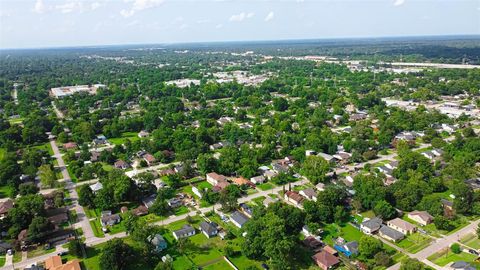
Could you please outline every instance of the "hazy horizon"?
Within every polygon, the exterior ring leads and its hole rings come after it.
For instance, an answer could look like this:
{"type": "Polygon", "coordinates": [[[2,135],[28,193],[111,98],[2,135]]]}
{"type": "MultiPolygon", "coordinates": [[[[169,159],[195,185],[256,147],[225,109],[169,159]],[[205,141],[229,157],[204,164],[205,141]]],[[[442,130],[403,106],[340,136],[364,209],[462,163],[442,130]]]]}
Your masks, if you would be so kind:
{"type": "Polygon", "coordinates": [[[264,0],[254,1],[226,0],[32,0],[2,0],[0,4],[0,49],[7,49],[99,46],[228,42],[343,39],[360,38],[418,37],[447,36],[465,36],[480,35],[480,1],[468,0],[461,1],[449,0],[432,1],[412,0],[331,1],[323,0],[264,0]]]}

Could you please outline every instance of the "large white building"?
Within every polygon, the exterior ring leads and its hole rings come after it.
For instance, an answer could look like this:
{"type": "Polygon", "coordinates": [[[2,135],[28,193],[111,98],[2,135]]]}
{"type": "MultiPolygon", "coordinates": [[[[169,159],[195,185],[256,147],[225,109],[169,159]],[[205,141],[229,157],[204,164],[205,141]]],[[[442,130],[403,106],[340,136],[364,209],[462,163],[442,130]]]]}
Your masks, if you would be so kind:
{"type": "Polygon", "coordinates": [[[105,85],[101,84],[95,84],[93,85],[85,85],[67,86],[52,88],[51,87],[50,94],[53,96],[57,98],[63,98],[63,97],[72,95],[76,93],[82,92],[86,92],[91,94],[95,94],[98,89],[101,88],[105,88],[105,85]]]}

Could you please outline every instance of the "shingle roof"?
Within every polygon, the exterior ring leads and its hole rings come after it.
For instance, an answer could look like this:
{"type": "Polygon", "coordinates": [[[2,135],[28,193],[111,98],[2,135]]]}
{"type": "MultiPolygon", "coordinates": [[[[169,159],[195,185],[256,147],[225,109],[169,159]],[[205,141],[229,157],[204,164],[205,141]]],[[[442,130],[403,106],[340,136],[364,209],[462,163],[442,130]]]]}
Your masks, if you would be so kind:
{"type": "Polygon", "coordinates": [[[362,223],[361,225],[368,228],[372,230],[376,230],[380,229],[380,228],[382,224],[382,220],[379,218],[375,217],[375,218],[370,219],[363,222],[362,223]]]}
{"type": "Polygon", "coordinates": [[[212,225],[214,224],[204,221],[200,223],[200,228],[201,230],[209,235],[210,235],[214,234],[217,229],[216,230],[216,226],[212,225]]]}
{"type": "Polygon", "coordinates": [[[391,238],[391,239],[398,240],[402,239],[404,236],[404,234],[387,226],[382,225],[382,226],[380,229],[380,233],[385,235],[391,238]]]}
{"type": "Polygon", "coordinates": [[[247,216],[242,213],[238,211],[234,211],[230,216],[230,218],[239,224],[242,225],[244,224],[249,220],[247,216]]]}

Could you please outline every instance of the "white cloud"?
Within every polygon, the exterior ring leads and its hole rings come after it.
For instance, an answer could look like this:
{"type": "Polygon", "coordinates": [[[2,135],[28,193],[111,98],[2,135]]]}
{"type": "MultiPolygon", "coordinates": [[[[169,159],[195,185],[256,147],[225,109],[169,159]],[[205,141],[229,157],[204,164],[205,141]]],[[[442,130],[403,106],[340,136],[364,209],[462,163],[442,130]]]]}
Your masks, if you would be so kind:
{"type": "Polygon", "coordinates": [[[82,3],[78,2],[70,2],[60,5],[56,5],[54,10],[58,10],[62,13],[70,13],[74,11],[81,11],[83,10],[83,6],[82,3]]]}
{"type": "Polygon", "coordinates": [[[163,4],[164,0],[124,0],[125,3],[133,2],[132,6],[128,9],[122,9],[120,13],[123,17],[128,17],[133,16],[136,12],[148,9],[157,7],[163,4]]]}
{"type": "Polygon", "coordinates": [[[272,11],[271,10],[265,18],[264,21],[267,22],[273,19],[274,17],[274,12],[272,11]]]}
{"type": "Polygon", "coordinates": [[[254,13],[252,12],[247,13],[245,12],[241,12],[240,14],[236,14],[232,15],[229,19],[230,22],[240,22],[245,20],[246,19],[252,18],[254,15],[254,13]]]}
{"type": "Polygon", "coordinates": [[[33,11],[40,14],[45,12],[46,11],[46,7],[44,3],[43,4],[43,0],[37,0],[35,3],[33,11]]]}
{"type": "Polygon", "coordinates": [[[400,6],[404,4],[405,2],[405,0],[394,0],[396,1],[392,4],[395,6],[400,6]]]}

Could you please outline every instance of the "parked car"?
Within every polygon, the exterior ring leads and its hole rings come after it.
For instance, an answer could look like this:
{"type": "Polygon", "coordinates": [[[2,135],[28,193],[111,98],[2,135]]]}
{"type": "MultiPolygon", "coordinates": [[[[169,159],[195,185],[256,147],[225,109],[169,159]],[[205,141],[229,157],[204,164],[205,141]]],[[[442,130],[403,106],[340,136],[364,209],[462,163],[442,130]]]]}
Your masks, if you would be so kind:
{"type": "Polygon", "coordinates": [[[261,265],[263,269],[268,270],[269,268],[269,266],[267,264],[263,263],[261,264],[263,265],[261,265]]]}
{"type": "Polygon", "coordinates": [[[56,254],[59,256],[64,256],[68,254],[68,252],[67,251],[63,251],[56,254]]]}
{"type": "Polygon", "coordinates": [[[475,250],[471,249],[469,249],[468,252],[472,254],[477,255],[477,256],[480,255],[480,253],[475,250]]]}

